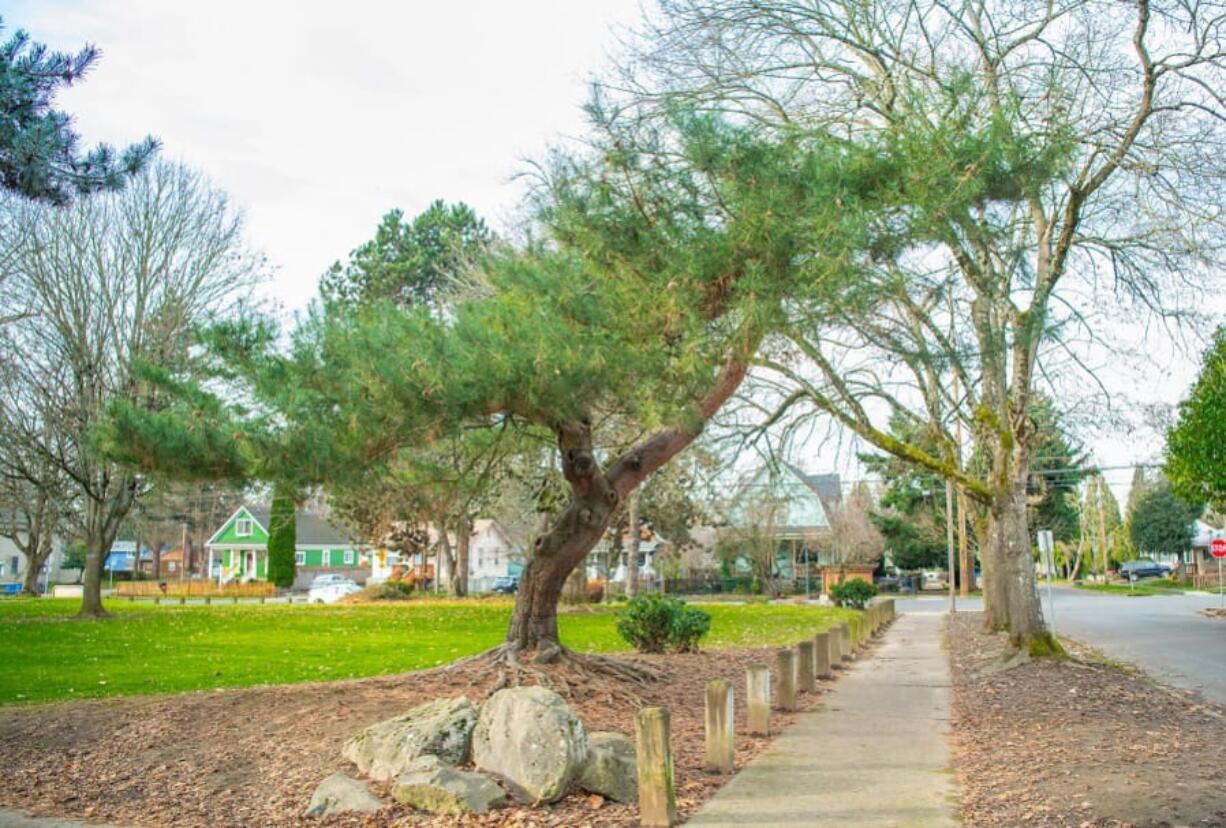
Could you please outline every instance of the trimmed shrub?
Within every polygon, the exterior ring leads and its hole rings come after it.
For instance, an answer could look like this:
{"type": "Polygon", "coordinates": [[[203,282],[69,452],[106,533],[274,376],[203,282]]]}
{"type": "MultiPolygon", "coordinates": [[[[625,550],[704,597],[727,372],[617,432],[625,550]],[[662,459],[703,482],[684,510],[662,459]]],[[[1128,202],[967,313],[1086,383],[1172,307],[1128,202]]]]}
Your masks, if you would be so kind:
{"type": "Polygon", "coordinates": [[[296,566],[296,530],[295,503],[288,490],[280,485],[274,485],[269,521],[269,536],[267,546],[267,579],[278,587],[289,588],[294,585],[296,566]]]}
{"type": "Polygon", "coordinates": [[[662,653],[669,649],[679,652],[697,652],[699,640],[710,630],[710,616],[700,609],[686,605],[682,600],[657,594],[649,594],[637,597],[629,603],[617,622],[617,629],[622,638],[640,652],[651,653],[662,653]]]}
{"type": "Polygon", "coordinates": [[[830,595],[837,605],[859,609],[863,609],[871,599],[878,594],[877,588],[861,578],[854,578],[835,585],[830,588],[830,595]]]}

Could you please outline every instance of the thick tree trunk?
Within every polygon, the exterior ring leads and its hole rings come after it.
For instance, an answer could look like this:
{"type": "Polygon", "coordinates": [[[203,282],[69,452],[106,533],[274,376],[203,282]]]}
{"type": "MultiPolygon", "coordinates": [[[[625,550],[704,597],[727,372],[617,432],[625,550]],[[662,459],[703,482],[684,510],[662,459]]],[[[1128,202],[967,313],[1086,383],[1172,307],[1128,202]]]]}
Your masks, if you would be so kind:
{"type": "Polygon", "coordinates": [[[1002,549],[1004,557],[1006,603],[1009,609],[1009,626],[1010,638],[1015,646],[1033,649],[1051,641],[1042,618],[1036,587],[1035,573],[1026,512],[1025,475],[1014,485],[1001,510],[1000,516],[1002,549]]]}
{"type": "Polygon", "coordinates": [[[87,544],[85,566],[83,574],[84,584],[82,605],[77,617],[86,618],[99,618],[107,615],[102,603],[101,586],[105,563],[114,541],[115,532],[96,527],[86,537],[87,544]]]}
{"type": "Polygon", "coordinates": [[[564,653],[557,630],[557,605],[568,574],[586,558],[605,532],[620,502],[629,495],[651,474],[687,447],[746,377],[748,357],[756,350],[757,338],[746,337],[722,368],[711,390],[695,404],[691,421],[683,428],[669,428],[656,432],[615,461],[607,472],[601,469],[592,446],[590,419],[566,423],[557,427],[563,474],[571,489],[571,500],[547,531],[536,538],[533,553],[523,572],[505,644],[515,651],[535,650],[538,661],[551,661],[564,653]]]}
{"type": "Polygon", "coordinates": [[[1005,587],[1003,552],[1002,523],[995,509],[989,509],[987,533],[987,542],[981,545],[982,572],[981,587],[984,598],[985,626],[992,631],[1001,631],[1009,628],[1008,602],[1005,587]]]}
{"type": "Polygon", "coordinates": [[[640,542],[639,523],[639,496],[637,490],[629,496],[628,511],[628,521],[629,543],[627,558],[626,581],[626,595],[628,599],[636,598],[638,591],[640,542]]]}

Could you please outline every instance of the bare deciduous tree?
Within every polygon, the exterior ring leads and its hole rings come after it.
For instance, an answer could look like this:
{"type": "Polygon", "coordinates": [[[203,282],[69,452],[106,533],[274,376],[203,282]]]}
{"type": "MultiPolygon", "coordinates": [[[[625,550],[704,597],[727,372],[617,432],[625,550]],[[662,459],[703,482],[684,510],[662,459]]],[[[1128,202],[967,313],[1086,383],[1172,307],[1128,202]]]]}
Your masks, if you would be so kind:
{"type": "Polygon", "coordinates": [[[121,191],[82,198],[63,208],[11,203],[3,244],[10,266],[0,316],[18,309],[23,315],[3,328],[4,351],[11,355],[9,391],[0,402],[0,417],[5,441],[41,455],[69,480],[78,500],[74,527],[87,543],[82,617],[104,615],[100,593],[103,564],[121,524],[149,483],[135,472],[99,457],[92,447],[92,433],[114,401],[124,399],[149,408],[158,406],[156,386],[144,378],[143,370],[162,371],[183,367],[195,327],[211,317],[229,315],[260,274],[261,262],[243,247],[240,218],[222,194],[200,175],[180,165],[158,164],[121,191]]]}
{"type": "Polygon", "coordinates": [[[988,512],[987,541],[983,547],[989,625],[1010,630],[1014,643],[1040,651],[1049,643],[1037,602],[1026,512],[1034,427],[1029,408],[1036,388],[1076,371],[1100,389],[1093,369],[1138,332],[1137,319],[1188,320],[1197,293],[1226,262],[1226,6],[1219,2],[1071,0],[1025,3],[1002,0],[837,0],[806,4],[755,0],[664,0],[636,63],[621,79],[622,91],[645,111],[677,104],[729,113],[784,136],[802,133],[841,134],[855,150],[886,161],[880,168],[911,206],[897,215],[921,248],[876,250],[878,267],[837,327],[813,325],[799,307],[792,327],[754,374],[758,394],[776,399],[774,423],[825,415],[873,445],[949,479],[988,512]],[[886,423],[897,413],[943,436],[937,452],[891,437],[886,423]],[[959,420],[972,433],[981,467],[968,468],[951,433],[959,420]]]}

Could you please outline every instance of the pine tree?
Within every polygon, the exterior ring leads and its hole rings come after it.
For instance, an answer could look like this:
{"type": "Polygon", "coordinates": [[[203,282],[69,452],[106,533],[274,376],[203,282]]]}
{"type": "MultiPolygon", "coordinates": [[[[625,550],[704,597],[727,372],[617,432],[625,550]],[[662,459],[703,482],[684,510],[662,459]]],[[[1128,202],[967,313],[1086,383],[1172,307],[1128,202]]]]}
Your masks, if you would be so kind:
{"type": "Polygon", "coordinates": [[[89,44],[75,55],[50,51],[42,44],[32,42],[25,31],[18,29],[0,48],[0,187],[29,199],[63,205],[75,194],[118,189],[148,164],[159,146],[152,136],[119,152],[104,143],[85,153],[79,151],[79,137],[68,114],[53,108],[55,92],[79,82],[101,55],[97,47],[89,44]]]}

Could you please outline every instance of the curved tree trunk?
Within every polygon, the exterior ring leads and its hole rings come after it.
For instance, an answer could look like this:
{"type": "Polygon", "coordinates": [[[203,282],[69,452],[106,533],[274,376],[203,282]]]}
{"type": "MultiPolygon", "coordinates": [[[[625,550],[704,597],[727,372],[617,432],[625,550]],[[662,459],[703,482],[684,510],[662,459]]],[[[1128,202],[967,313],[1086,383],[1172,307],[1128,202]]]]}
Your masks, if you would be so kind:
{"type": "Polygon", "coordinates": [[[458,597],[467,596],[469,585],[468,581],[470,549],[473,524],[472,518],[465,514],[457,521],[456,558],[452,582],[452,594],[458,597]]]}
{"type": "Polygon", "coordinates": [[[571,500],[548,529],[535,540],[534,549],[522,576],[504,646],[517,651],[536,650],[538,661],[552,661],[564,652],[558,635],[557,607],[567,575],[586,558],[605,533],[619,503],[636,489],[645,478],[690,445],[722,405],[734,393],[745,377],[748,358],[756,347],[757,339],[747,338],[740,345],[740,352],[727,360],[710,391],[694,407],[689,423],[684,427],[664,429],[648,437],[613,463],[607,472],[599,466],[592,444],[590,419],[584,419],[559,425],[557,431],[563,474],[571,489],[571,500]]]}

